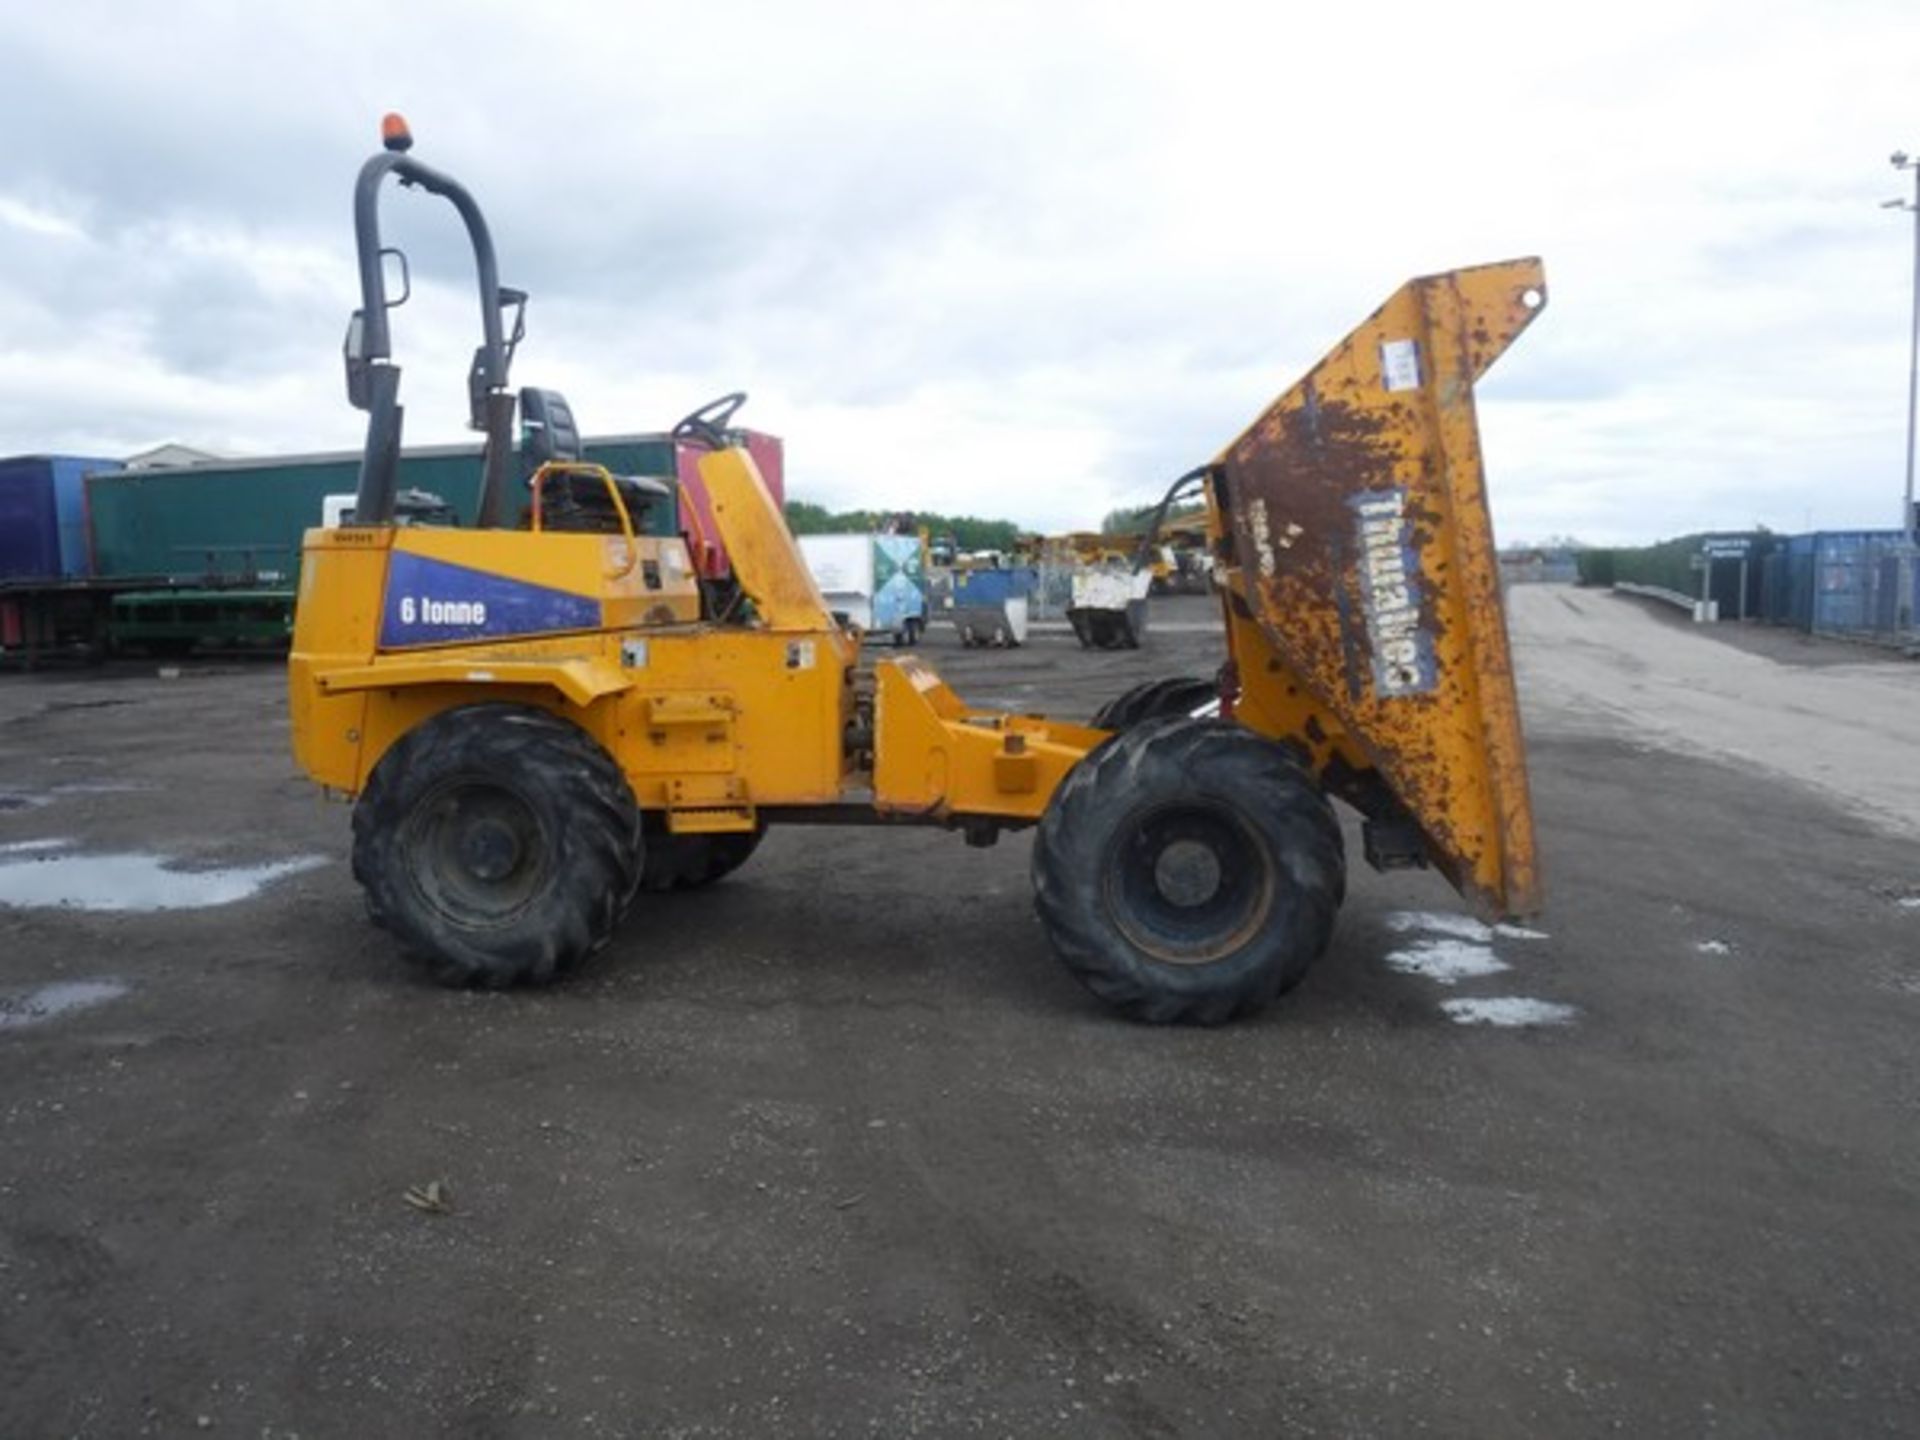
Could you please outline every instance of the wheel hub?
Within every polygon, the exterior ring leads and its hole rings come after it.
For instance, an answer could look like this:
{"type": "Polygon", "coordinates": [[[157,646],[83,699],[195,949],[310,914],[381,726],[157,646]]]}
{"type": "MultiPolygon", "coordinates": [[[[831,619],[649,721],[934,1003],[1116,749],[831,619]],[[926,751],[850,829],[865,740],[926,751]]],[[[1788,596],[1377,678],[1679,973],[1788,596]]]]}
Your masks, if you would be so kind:
{"type": "Polygon", "coordinates": [[[1219,859],[1208,845],[1194,839],[1176,839],[1161,850],[1155,864],[1154,881],[1160,895],[1176,907],[1189,910],[1207,903],[1219,890],[1223,877],[1223,870],[1219,859]]]}
{"type": "Polygon", "coordinates": [[[1207,965],[1236,952],[1264,921],[1275,899],[1272,868],[1244,823],[1225,804],[1188,802],[1158,807],[1134,816],[1115,840],[1105,886],[1116,924],[1135,944],[1158,960],[1177,965],[1207,965]]]}
{"type": "Polygon", "coordinates": [[[408,822],[405,852],[418,889],[444,915],[461,923],[496,922],[519,911],[543,888],[552,872],[551,843],[530,804],[513,790],[488,778],[463,775],[447,781],[422,801],[408,822]]]}
{"type": "Polygon", "coordinates": [[[497,883],[511,874],[519,862],[522,850],[519,838],[510,826],[493,817],[483,817],[466,826],[460,840],[458,854],[461,862],[473,877],[484,882],[497,883]]]}

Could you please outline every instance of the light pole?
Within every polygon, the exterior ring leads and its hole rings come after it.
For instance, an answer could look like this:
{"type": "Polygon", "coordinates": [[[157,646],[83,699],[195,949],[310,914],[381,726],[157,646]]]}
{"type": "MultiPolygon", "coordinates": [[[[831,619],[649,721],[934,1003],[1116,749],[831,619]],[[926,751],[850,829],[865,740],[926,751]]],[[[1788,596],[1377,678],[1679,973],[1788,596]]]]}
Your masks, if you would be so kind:
{"type": "Polygon", "coordinates": [[[1915,224],[1913,285],[1909,375],[1908,418],[1903,495],[1899,527],[1901,537],[1897,570],[1897,592],[1895,598],[1895,633],[1911,628],[1913,617],[1913,569],[1916,540],[1914,509],[1916,424],[1920,419],[1920,160],[1898,150],[1889,158],[1896,170],[1913,172],[1916,192],[1912,201],[1901,198],[1885,202],[1883,208],[1912,212],[1915,224]]]}

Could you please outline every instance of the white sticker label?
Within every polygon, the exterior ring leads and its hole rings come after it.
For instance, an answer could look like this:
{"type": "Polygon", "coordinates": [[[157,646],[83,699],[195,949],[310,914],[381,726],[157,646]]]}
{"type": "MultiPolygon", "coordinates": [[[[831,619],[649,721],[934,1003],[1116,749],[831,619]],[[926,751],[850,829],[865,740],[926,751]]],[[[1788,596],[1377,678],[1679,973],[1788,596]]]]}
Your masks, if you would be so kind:
{"type": "Polygon", "coordinates": [[[1381,344],[1382,375],[1385,389],[1390,392],[1418,389],[1421,385],[1418,345],[1414,339],[1387,340],[1381,344]]]}
{"type": "Polygon", "coordinates": [[[1277,559],[1273,542],[1268,527],[1268,513],[1265,499],[1256,497],[1249,506],[1249,529],[1257,552],[1259,571],[1264,578],[1272,579],[1277,571],[1277,559]]]}
{"type": "Polygon", "coordinates": [[[622,666],[626,668],[645,668],[648,664],[648,642],[643,639],[627,639],[622,642],[621,651],[622,666]]]}
{"type": "Polygon", "coordinates": [[[787,649],[787,669],[813,669],[816,662],[816,647],[813,641],[789,642],[787,649]]]}

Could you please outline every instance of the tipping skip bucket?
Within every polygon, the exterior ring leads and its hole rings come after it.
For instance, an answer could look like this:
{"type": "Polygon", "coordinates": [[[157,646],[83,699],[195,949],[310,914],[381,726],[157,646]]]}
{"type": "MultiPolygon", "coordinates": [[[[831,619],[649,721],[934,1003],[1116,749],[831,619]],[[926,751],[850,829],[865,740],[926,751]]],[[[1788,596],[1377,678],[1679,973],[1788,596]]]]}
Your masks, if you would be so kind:
{"type": "Polygon", "coordinates": [[[1227,597],[1230,631],[1238,602],[1272,654],[1235,654],[1242,675],[1274,658],[1343,733],[1335,742],[1377,775],[1420,831],[1426,854],[1486,914],[1521,915],[1538,908],[1535,844],[1523,745],[1476,420],[1473,384],[1545,305],[1546,284],[1539,260],[1523,259],[1416,279],[1400,289],[1222,452],[1214,466],[1216,541],[1229,537],[1237,566],[1227,597]]]}

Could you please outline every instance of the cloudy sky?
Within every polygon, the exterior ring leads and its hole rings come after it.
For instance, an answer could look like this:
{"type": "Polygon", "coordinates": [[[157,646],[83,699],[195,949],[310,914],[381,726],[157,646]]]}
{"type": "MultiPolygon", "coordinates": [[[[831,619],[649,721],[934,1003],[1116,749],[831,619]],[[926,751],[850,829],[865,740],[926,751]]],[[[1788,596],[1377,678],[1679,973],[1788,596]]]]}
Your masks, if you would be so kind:
{"type": "MultiPolygon", "coordinates": [[[[1213,452],[1394,287],[1413,274],[1534,252],[1547,258],[1552,304],[1480,388],[1500,536],[1630,541],[1701,528],[1891,526],[1901,477],[1913,226],[1878,203],[1913,189],[1886,157],[1920,145],[1920,5],[1913,1],[1549,4],[916,4],[99,4],[68,0],[0,10],[0,450],[121,454],[168,438],[236,454],[354,447],[362,418],[344,403],[337,348],[353,298],[349,193],[386,108],[409,115],[421,158],[467,181],[490,215],[506,281],[534,294],[515,380],[564,389],[589,433],[659,429],[713,393],[751,390],[745,422],[786,436],[790,490],[818,502],[1004,513],[1041,529],[1087,525],[1213,452]]],[[[386,205],[389,237],[413,255],[417,297],[395,317],[411,443],[460,439],[475,316],[452,210],[398,193],[386,205]]]]}

